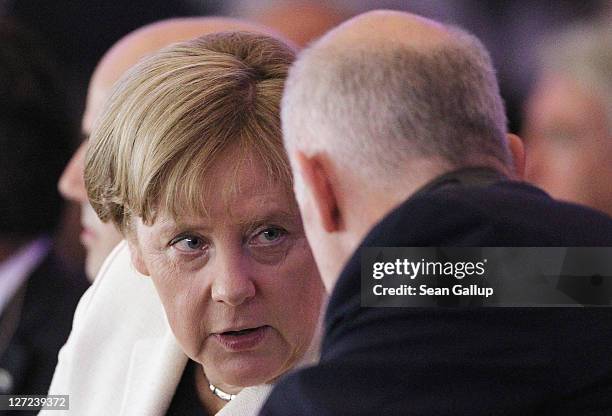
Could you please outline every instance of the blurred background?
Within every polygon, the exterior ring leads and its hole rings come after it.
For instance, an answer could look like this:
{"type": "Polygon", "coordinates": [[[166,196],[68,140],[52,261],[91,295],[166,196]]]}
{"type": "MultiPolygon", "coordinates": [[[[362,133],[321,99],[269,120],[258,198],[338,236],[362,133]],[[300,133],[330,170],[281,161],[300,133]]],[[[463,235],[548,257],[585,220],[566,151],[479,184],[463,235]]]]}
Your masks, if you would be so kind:
{"type": "MultiPolygon", "coordinates": [[[[69,107],[76,123],[80,123],[84,107],[88,82],[97,62],[113,43],[129,32],[150,22],[176,16],[219,15],[248,18],[276,28],[302,46],[342,20],[370,9],[385,8],[410,11],[445,22],[456,24],[467,29],[478,36],[490,50],[497,69],[503,96],[507,106],[510,130],[517,133],[524,132],[525,104],[541,70],[538,63],[541,44],[555,34],[580,22],[592,25],[597,21],[611,22],[612,2],[608,0],[557,1],[509,0],[484,1],[480,0],[332,0],[326,1],[274,0],[133,0],[124,2],[111,0],[0,0],[0,15],[11,17],[40,38],[56,58],[69,101],[69,107]]],[[[78,208],[68,207],[61,237],[62,253],[70,267],[80,267],[83,255],[78,239],[78,208]]]]}
{"type": "MultiPolygon", "coordinates": [[[[557,198],[586,205],[612,215],[612,0],[498,0],[492,1],[474,0],[165,0],[0,0],[0,394],[46,392],[58,351],[68,335],[74,308],[89,283],[84,275],[85,252],[81,244],[82,224],[79,200],[62,203],[56,185],[65,166],[84,138],[81,128],[89,81],[98,62],[113,44],[132,31],[147,24],[172,17],[214,15],[244,18],[272,27],[301,48],[344,20],[368,10],[384,8],[408,11],[464,28],[478,36],[491,52],[507,109],[510,131],[523,137],[526,147],[526,180],[539,186],[557,198]]],[[[82,192],[82,151],[73,158],[64,182],[82,192]]],[[[109,235],[105,255],[121,236],[109,235]]],[[[98,270],[87,270],[91,282],[98,270]]],[[[76,199],[63,189],[65,198],[76,199]]]]}

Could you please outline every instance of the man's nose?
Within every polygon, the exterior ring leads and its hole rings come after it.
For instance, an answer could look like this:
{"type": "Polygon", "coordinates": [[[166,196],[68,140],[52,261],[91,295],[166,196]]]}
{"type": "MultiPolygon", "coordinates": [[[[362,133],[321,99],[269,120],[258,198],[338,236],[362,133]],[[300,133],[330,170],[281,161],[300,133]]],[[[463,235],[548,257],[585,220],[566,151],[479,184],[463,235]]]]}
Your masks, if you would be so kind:
{"type": "Polygon", "coordinates": [[[231,306],[237,306],[242,304],[255,296],[256,289],[253,277],[249,272],[248,263],[241,254],[219,255],[216,260],[217,263],[215,268],[211,292],[213,301],[222,302],[231,306]]]}
{"type": "Polygon", "coordinates": [[[87,142],[83,142],[73,156],[65,168],[59,181],[58,186],[59,191],[66,199],[78,202],[87,202],[87,194],[83,178],[85,154],[87,149],[87,142]]]}

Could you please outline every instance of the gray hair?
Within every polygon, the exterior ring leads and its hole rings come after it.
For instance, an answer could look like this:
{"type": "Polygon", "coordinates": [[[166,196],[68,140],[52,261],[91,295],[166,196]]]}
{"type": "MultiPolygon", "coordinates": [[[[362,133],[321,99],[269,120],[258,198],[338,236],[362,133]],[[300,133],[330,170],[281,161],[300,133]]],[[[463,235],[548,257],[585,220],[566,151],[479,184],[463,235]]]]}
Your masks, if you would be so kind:
{"type": "Polygon", "coordinates": [[[325,148],[343,168],[355,170],[370,181],[389,182],[389,178],[405,173],[414,157],[432,159],[453,167],[495,163],[510,167],[511,157],[506,141],[507,121],[495,74],[489,54],[477,38],[459,29],[450,28],[453,40],[424,50],[391,39],[377,49],[357,44],[343,49],[319,46],[319,41],[303,52],[290,72],[282,103],[282,121],[285,145],[290,152],[297,147],[308,154],[325,148]]]}
{"type": "Polygon", "coordinates": [[[539,64],[542,71],[556,73],[564,75],[575,81],[582,87],[599,97],[605,106],[609,132],[612,132],[612,26],[605,23],[594,25],[592,23],[573,26],[569,29],[546,38],[539,49],[539,64]]]}

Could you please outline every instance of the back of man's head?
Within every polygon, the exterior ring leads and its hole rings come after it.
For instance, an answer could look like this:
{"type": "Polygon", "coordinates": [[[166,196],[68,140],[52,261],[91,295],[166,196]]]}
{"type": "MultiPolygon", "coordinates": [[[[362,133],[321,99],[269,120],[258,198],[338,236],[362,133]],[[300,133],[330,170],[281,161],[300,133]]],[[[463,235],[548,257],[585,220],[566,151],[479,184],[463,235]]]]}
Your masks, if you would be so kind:
{"type": "Polygon", "coordinates": [[[76,124],[69,113],[49,59],[34,38],[11,22],[3,20],[0,24],[0,238],[5,239],[17,237],[26,239],[53,230],[59,221],[62,205],[55,184],[70,155],[70,149],[76,134],[76,124]]]}
{"type": "Polygon", "coordinates": [[[328,152],[343,168],[358,172],[373,185],[401,181],[410,171],[411,162],[419,159],[434,160],[448,167],[490,164],[508,166],[510,157],[506,143],[506,118],[495,75],[489,55],[478,39],[458,29],[443,27],[415,16],[397,12],[371,12],[352,20],[333,31],[302,53],[289,78],[283,103],[283,127],[288,150],[301,149],[307,154],[321,151],[328,152]]]}
{"type": "Polygon", "coordinates": [[[323,278],[329,289],[345,261],[371,227],[392,209],[428,182],[448,171],[470,167],[487,167],[509,175],[513,173],[513,161],[520,172],[522,165],[522,147],[517,137],[507,138],[505,112],[491,60],[483,45],[472,35],[408,13],[388,11],[373,11],[349,20],[327,34],[300,55],[289,76],[284,93],[281,116],[285,146],[292,164],[297,199],[305,222],[305,229],[323,278]]]}

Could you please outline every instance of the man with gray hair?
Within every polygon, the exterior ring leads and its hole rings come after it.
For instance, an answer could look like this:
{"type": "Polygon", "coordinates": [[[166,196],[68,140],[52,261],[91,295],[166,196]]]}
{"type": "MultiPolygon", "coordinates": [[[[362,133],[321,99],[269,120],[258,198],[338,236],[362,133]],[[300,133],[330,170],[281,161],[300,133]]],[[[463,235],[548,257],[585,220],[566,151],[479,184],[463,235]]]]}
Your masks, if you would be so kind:
{"type": "Polygon", "coordinates": [[[361,307],[361,253],[367,247],[612,246],[612,220],[596,211],[557,202],[538,189],[517,181],[523,170],[523,152],[520,138],[507,134],[504,109],[489,55],[477,39],[466,33],[408,13],[375,10],[341,24],[303,52],[290,72],[283,100],[282,118],[285,143],[295,176],[295,190],[309,241],[327,289],[330,293],[320,365],[298,371],[278,383],[263,410],[262,415],[408,414],[412,415],[609,414],[612,408],[611,310],[602,308],[406,308],[361,307]]]}

